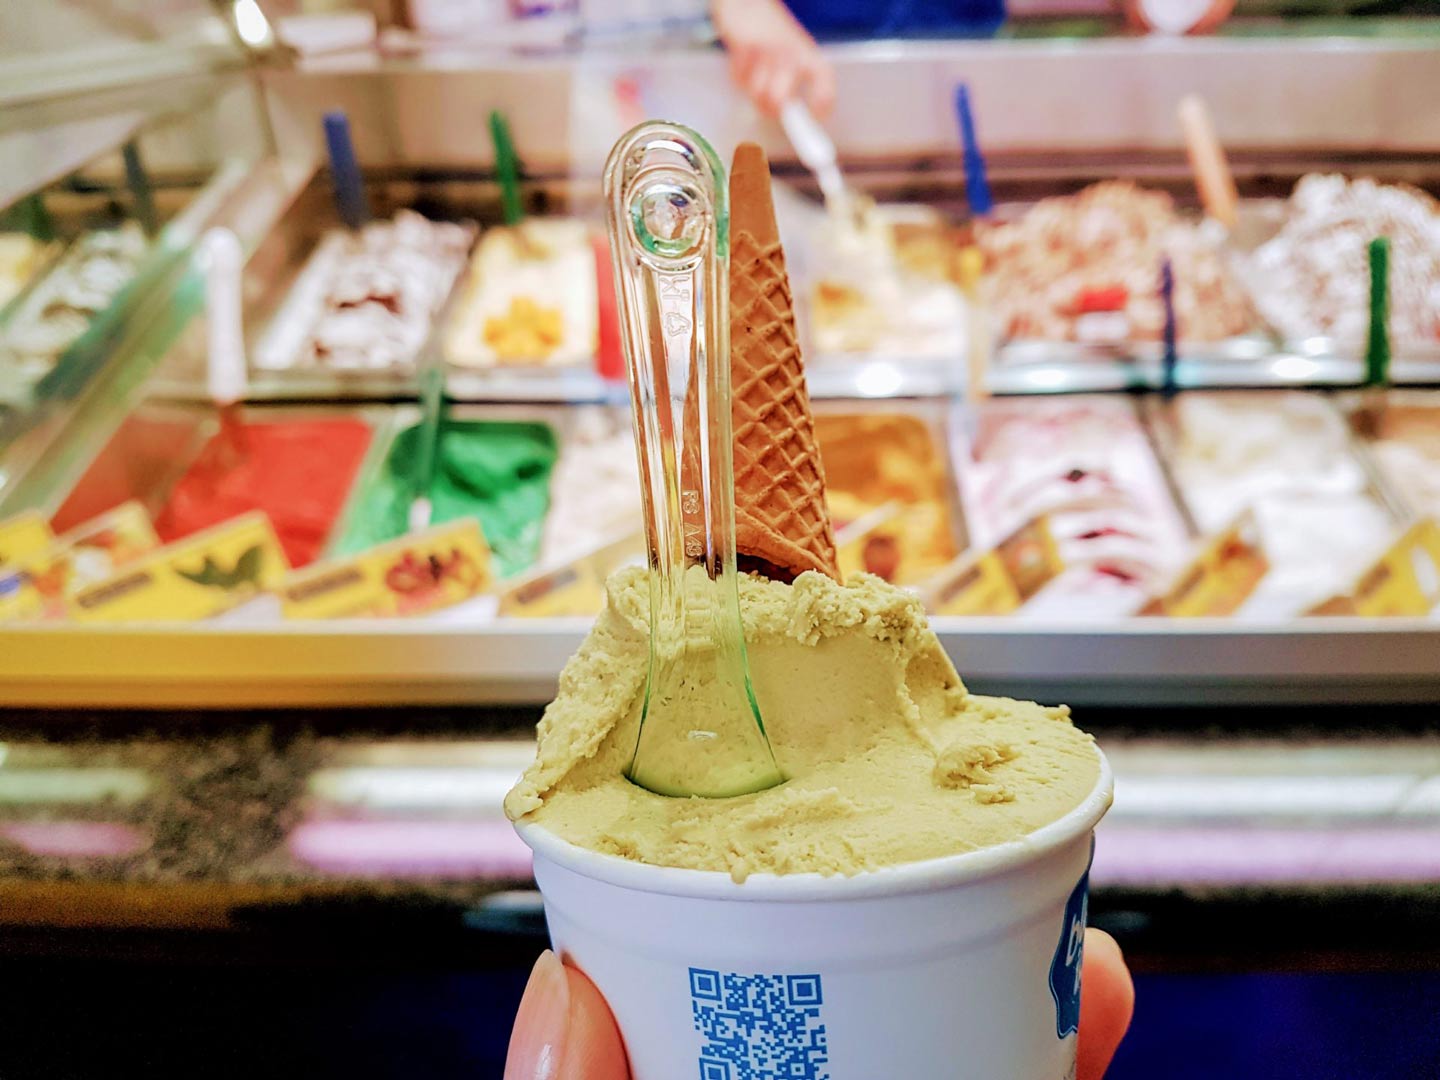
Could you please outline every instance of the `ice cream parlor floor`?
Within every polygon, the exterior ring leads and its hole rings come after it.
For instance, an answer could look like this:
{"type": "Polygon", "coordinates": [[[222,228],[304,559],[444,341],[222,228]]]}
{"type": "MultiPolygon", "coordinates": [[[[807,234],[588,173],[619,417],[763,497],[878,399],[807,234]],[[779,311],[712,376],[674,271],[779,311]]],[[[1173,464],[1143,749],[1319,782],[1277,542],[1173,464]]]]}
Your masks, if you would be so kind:
{"type": "MultiPolygon", "coordinates": [[[[523,760],[537,710],[404,710],[262,714],[0,712],[0,942],[7,1035],[0,1043],[0,1077],[501,1077],[509,1025],[545,932],[526,875],[494,806],[523,760]]],[[[1426,1077],[1440,1057],[1440,897],[1422,879],[1434,823],[1412,812],[1407,836],[1424,847],[1417,856],[1351,806],[1349,836],[1370,861],[1309,881],[1318,863],[1265,852],[1265,880],[1224,850],[1271,845],[1304,817],[1275,799],[1306,800],[1306,768],[1343,802],[1391,781],[1440,771],[1440,737],[1425,732],[1425,710],[1387,709],[1381,731],[1374,710],[1085,711],[1084,721],[1114,758],[1119,796],[1112,819],[1099,833],[1090,920],[1119,937],[1138,976],[1138,1015],[1110,1077],[1426,1077]],[[1289,784],[1270,782],[1271,804],[1198,822],[1179,808],[1197,787],[1156,778],[1203,775],[1233,801],[1247,775],[1271,774],[1291,763],[1289,784]],[[1161,822],[1165,842],[1145,830],[1161,822]]],[[[1329,810],[1323,847],[1346,846],[1329,810]]]]}

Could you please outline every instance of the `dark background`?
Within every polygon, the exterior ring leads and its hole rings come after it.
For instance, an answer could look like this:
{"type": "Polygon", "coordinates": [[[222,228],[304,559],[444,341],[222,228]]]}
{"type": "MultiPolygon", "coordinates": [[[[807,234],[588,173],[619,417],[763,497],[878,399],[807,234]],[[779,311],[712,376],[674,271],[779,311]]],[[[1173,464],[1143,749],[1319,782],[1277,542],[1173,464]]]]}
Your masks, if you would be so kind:
{"type": "MultiPolygon", "coordinates": [[[[546,942],[542,920],[510,909],[489,912],[455,896],[385,893],[234,910],[227,929],[171,930],[66,928],[62,909],[46,908],[43,873],[24,903],[37,909],[0,911],[0,1080],[144,1077],[312,1077],[501,1078],[510,1028],[531,964],[546,942]]],[[[1111,1080],[1227,1080],[1237,1078],[1440,1080],[1440,884],[1395,888],[1352,886],[1307,889],[1183,891],[1095,889],[1090,922],[1116,934],[1136,972],[1138,1003],[1134,1024],[1110,1074],[1111,1080]]],[[[187,770],[179,777],[211,831],[261,833],[255,843],[272,844],[273,811],[253,819],[232,814],[233,807],[267,809],[275,792],[293,788],[313,737],[372,739],[430,734],[482,738],[533,730],[535,710],[387,710],[271,715],[88,714],[67,716],[0,710],[0,739],[41,740],[68,747],[81,760],[141,736],[170,736],[187,770]]],[[[1102,738],[1188,732],[1219,740],[1256,731],[1376,737],[1373,710],[1089,710],[1086,724],[1102,738]]],[[[1434,709],[1385,710],[1388,731],[1428,731],[1434,709]]],[[[75,923],[104,912],[71,912],[75,923]]],[[[17,863],[10,875],[40,872],[17,863]]]]}
{"type": "MultiPolygon", "coordinates": [[[[510,1024],[540,940],[536,935],[438,934],[400,918],[384,940],[369,932],[229,936],[120,934],[15,940],[3,966],[0,1074],[6,1080],[114,1077],[501,1077],[510,1024]]],[[[1221,1078],[1440,1078],[1440,973],[1429,971],[1155,973],[1137,973],[1138,1006],[1134,1025],[1109,1075],[1115,1080],[1217,1080],[1221,1078]]]]}

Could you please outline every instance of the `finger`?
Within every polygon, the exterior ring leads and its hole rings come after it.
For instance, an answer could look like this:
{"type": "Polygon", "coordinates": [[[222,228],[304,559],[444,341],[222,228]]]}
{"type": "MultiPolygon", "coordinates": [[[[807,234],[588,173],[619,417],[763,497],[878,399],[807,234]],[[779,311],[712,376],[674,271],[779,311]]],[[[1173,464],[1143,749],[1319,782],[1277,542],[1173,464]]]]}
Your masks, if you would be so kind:
{"type": "Polygon", "coordinates": [[[1190,34],[1207,34],[1213,31],[1229,17],[1235,5],[1233,0],[1212,0],[1210,8],[1202,18],[1192,28],[1190,34]]]}
{"type": "Polygon", "coordinates": [[[1108,933],[1090,928],[1085,936],[1076,1080],[1101,1080],[1130,1023],[1134,1007],[1134,989],[1132,980],[1119,946],[1108,933]]]}
{"type": "Polygon", "coordinates": [[[526,987],[512,1034],[503,1080],[629,1080],[628,1065],[622,1042],[608,1007],[590,981],[579,972],[564,966],[553,952],[547,950],[538,960],[526,987]]]}
{"type": "Polygon", "coordinates": [[[833,67],[825,55],[817,51],[807,66],[808,82],[806,96],[812,112],[818,118],[822,120],[827,119],[833,111],[836,97],[836,80],[833,67]]]}
{"type": "Polygon", "coordinates": [[[582,972],[567,966],[565,972],[571,993],[571,1042],[564,1069],[557,1080],[628,1080],[630,1075],[627,1057],[621,1037],[609,1008],[596,987],[582,972]]]}
{"type": "Polygon", "coordinates": [[[732,76],[735,83],[748,91],[754,78],[756,66],[761,57],[761,51],[751,46],[746,45],[730,48],[730,64],[732,76]]]}
{"type": "Polygon", "coordinates": [[[763,112],[772,117],[777,116],[785,104],[796,94],[800,78],[799,68],[790,56],[783,55],[778,57],[772,57],[764,72],[758,88],[757,101],[763,112]]]}
{"type": "Polygon", "coordinates": [[[525,989],[512,1033],[503,1080],[533,1080],[550,1075],[556,1062],[563,1062],[569,1031],[568,1017],[570,1000],[569,985],[558,957],[548,949],[538,959],[525,989]]]}

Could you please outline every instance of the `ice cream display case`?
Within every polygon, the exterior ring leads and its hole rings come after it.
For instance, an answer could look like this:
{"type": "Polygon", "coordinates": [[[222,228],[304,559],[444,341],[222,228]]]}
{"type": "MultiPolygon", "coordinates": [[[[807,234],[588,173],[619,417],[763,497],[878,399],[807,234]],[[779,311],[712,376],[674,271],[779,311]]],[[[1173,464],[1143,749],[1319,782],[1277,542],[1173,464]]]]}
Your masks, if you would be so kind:
{"type": "Polygon", "coordinates": [[[18,9],[0,16],[0,49],[5,59],[0,91],[4,120],[0,124],[0,436],[0,497],[9,498],[33,466],[67,458],[90,417],[112,413],[115,389],[145,379],[148,362],[127,363],[138,347],[165,349],[167,340],[191,317],[197,296],[185,288],[185,269],[194,240],[210,218],[236,203],[269,143],[247,54],[230,24],[207,5],[181,3],[141,19],[108,19],[96,10],[67,7],[39,20],[18,9]]]}
{"type": "MultiPolygon", "coordinates": [[[[328,172],[307,159],[296,165],[307,177],[295,190],[272,192],[277,217],[253,233],[242,301],[248,400],[384,400],[417,396],[425,370],[442,370],[449,399],[464,401],[602,401],[608,393],[601,371],[601,321],[613,328],[613,299],[608,299],[608,255],[595,220],[556,214],[530,217],[512,227],[499,224],[501,192],[493,181],[479,176],[432,179],[420,173],[372,180],[364,185],[366,222],[355,231],[347,227],[328,172]]],[[[190,347],[172,352],[156,376],[155,389],[173,397],[207,400],[207,353],[198,335],[190,347]]],[[[537,197],[551,207],[563,201],[563,188],[537,197]]]]}
{"type": "MultiPolygon", "coordinates": [[[[803,167],[777,150],[778,196],[842,565],[917,590],[945,647],[975,689],[1093,705],[1431,700],[1440,688],[1440,542],[1433,485],[1439,390],[1363,389],[1366,266],[1356,264],[1356,238],[1393,221],[1390,381],[1426,382],[1436,240],[1429,197],[1308,174],[1365,171],[1343,152],[1271,154],[1267,182],[1243,182],[1239,224],[1226,233],[1197,209],[1172,151],[1114,150],[1101,159],[1061,155],[1040,176],[1002,151],[991,156],[999,209],[977,222],[961,206],[956,146],[920,126],[911,135],[931,155],[858,153],[846,179],[874,207],[838,232],[803,167]],[[1263,288],[1284,279],[1293,304],[1284,310],[1263,288]],[[1165,258],[1174,279],[1169,313],[1158,288],[1165,258]],[[1300,181],[1291,202],[1253,200],[1300,181]],[[1343,323],[1308,326],[1322,308],[1343,323]]],[[[227,163],[182,206],[155,183],[165,269],[139,271],[71,389],[17,399],[42,406],[4,450],[0,503],[0,685],[12,703],[159,706],[544,702],[603,602],[606,575],[643,556],[638,471],[614,333],[614,297],[594,178],[552,149],[523,105],[508,115],[527,167],[515,193],[486,142],[456,134],[464,161],[398,156],[377,141],[395,120],[382,106],[349,108],[346,136],[364,168],[347,179],[344,153],[323,167],[323,114],[351,74],[299,64],[264,75],[276,147],[251,164],[227,163]],[[217,269],[214,228],[228,229],[238,263],[217,269]]],[[[86,243],[15,245],[16,272],[103,256],[106,275],[145,226],[128,221],[86,243]]],[[[474,63],[436,78],[501,87],[535,76],[526,62],[474,63]]],[[[1410,145],[1382,174],[1435,186],[1435,161],[1410,145]]],[[[20,288],[4,319],[55,306],[42,282],[20,288]]],[[[577,83],[583,63],[534,62],[577,83]]],[[[393,102],[416,92],[397,70],[393,102]]],[[[5,370],[29,379],[29,359],[5,370]]]]}

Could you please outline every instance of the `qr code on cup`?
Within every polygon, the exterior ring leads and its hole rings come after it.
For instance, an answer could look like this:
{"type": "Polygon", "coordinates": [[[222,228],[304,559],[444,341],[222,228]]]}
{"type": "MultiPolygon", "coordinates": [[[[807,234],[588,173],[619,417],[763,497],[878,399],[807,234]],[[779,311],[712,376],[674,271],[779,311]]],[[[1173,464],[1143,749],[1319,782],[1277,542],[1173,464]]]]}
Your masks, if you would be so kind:
{"type": "Polygon", "coordinates": [[[699,1080],[829,1080],[826,1029],[820,1020],[823,997],[820,975],[746,975],[691,968],[689,974],[695,1028],[704,1039],[699,1058],[699,1080]]]}

